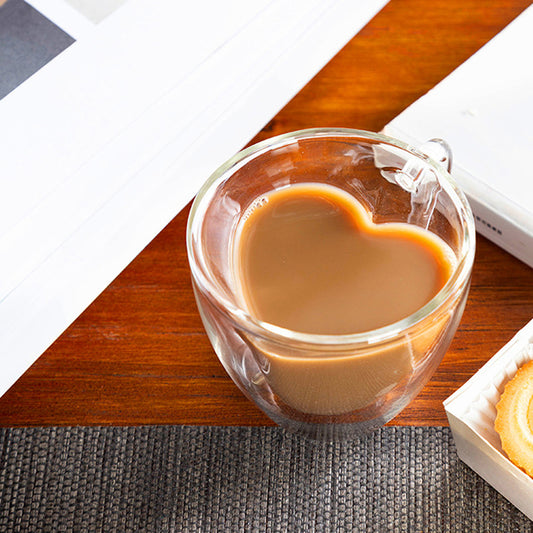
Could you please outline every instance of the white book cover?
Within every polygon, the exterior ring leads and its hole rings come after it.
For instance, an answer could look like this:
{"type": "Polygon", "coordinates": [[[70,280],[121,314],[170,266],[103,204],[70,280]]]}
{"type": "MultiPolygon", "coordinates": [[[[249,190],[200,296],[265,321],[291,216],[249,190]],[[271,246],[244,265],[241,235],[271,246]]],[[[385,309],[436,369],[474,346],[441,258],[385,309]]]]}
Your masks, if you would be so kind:
{"type": "Polygon", "coordinates": [[[432,138],[442,138],[450,145],[453,153],[452,174],[467,195],[472,207],[479,232],[533,268],[533,163],[533,98],[533,7],[529,7],[494,38],[429,92],[414,103],[386,126],[385,133],[417,146],[432,138]]]}
{"type": "Polygon", "coordinates": [[[384,6],[387,0],[224,0],[157,0],[0,0],[0,143],[2,154],[0,213],[0,396],[34,361],[187,203],[211,173],[242,147],[384,6]]]}

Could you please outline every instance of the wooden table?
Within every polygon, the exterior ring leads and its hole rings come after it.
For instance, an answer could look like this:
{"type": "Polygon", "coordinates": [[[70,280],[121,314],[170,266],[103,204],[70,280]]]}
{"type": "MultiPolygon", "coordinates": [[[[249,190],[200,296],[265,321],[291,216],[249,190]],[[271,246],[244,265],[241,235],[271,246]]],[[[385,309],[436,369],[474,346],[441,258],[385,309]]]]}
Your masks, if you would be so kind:
{"type": "MultiPolygon", "coordinates": [[[[208,341],[196,309],[191,288],[185,246],[185,231],[188,209],[180,213],[8,391],[0,400],[0,426],[44,425],[120,425],[169,424],[268,425],[273,423],[240,393],[223,370],[208,341]]],[[[528,6],[530,0],[392,0],[256,137],[253,142],[281,133],[308,127],[331,126],[350,127],[377,131],[456,68],[528,6]]],[[[480,236],[469,301],[461,324],[450,349],[430,382],[408,408],[390,423],[404,425],[447,425],[442,402],[533,317],[533,270],[480,236]]]]}

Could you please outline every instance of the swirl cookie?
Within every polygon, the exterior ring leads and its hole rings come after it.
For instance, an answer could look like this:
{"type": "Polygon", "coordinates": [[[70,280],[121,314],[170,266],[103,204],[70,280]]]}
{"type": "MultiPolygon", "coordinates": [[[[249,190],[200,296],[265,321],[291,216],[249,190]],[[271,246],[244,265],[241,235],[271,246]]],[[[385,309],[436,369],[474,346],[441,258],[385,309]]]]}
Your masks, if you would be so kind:
{"type": "Polygon", "coordinates": [[[495,422],[495,429],[499,433],[503,449],[511,461],[526,472],[529,476],[533,477],[533,360],[521,367],[513,378],[506,385],[503,393],[496,407],[497,415],[495,422]]]}

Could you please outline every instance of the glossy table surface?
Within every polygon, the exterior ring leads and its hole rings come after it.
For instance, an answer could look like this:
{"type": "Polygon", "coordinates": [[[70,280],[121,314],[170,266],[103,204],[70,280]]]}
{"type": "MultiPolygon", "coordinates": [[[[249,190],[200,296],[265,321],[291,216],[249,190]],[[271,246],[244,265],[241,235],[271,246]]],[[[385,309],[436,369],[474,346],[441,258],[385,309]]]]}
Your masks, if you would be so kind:
{"type": "MultiPolygon", "coordinates": [[[[271,421],[242,395],[226,374],[215,355],[204,332],[192,294],[185,245],[188,208],[181,212],[138,256],[34,364],[0,400],[0,426],[51,425],[133,425],[158,424],[271,425],[271,421]]],[[[479,49],[531,3],[527,0],[391,0],[382,11],[334,57],[323,70],[294,97],[251,142],[289,131],[311,127],[347,127],[377,131],[479,49]]],[[[523,326],[533,317],[533,270],[479,235],[469,300],[460,327],[449,350],[432,379],[413,402],[390,424],[401,425],[447,425],[442,401],[466,381],[523,326]]]]}

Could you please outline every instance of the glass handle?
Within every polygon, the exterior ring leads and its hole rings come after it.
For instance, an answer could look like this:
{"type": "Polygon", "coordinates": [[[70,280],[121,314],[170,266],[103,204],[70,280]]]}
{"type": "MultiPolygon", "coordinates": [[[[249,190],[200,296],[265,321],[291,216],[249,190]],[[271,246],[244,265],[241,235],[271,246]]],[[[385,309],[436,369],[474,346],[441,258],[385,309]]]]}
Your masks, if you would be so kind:
{"type": "Polygon", "coordinates": [[[452,152],[450,146],[445,140],[439,138],[435,138],[429,140],[419,147],[422,152],[444,167],[449,172],[451,172],[452,166],[452,152]]]}

